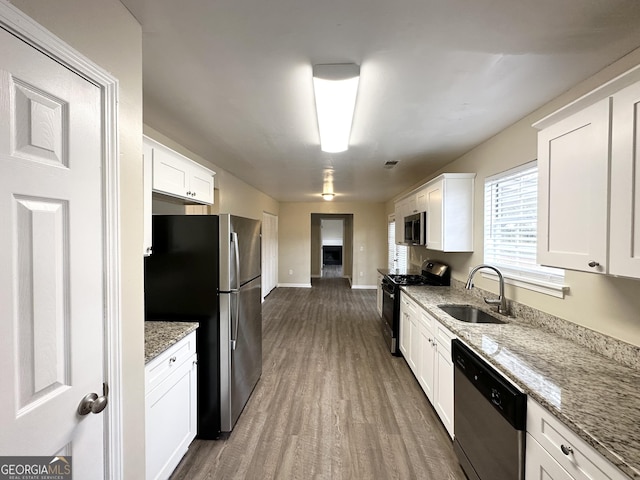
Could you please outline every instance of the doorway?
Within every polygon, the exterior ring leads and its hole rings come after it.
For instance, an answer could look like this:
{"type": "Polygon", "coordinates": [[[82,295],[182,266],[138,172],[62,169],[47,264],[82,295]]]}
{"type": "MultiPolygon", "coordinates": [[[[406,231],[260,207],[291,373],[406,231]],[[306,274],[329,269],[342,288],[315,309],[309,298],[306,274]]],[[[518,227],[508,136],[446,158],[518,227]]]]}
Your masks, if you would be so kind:
{"type": "Polygon", "coordinates": [[[333,219],[321,218],[321,238],[322,262],[321,275],[323,278],[336,277],[343,277],[343,257],[344,235],[344,219],[333,219]]]}
{"type": "Polygon", "coordinates": [[[353,214],[314,214],[311,217],[311,278],[347,278],[350,282],[352,278],[353,214]]]}

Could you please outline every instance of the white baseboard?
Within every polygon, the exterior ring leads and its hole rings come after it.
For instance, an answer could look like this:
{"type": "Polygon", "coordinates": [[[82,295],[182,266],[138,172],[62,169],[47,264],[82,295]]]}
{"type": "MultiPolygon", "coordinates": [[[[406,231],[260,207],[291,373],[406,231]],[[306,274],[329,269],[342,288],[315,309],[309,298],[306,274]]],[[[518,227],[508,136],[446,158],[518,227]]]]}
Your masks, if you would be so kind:
{"type": "Polygon", "coordinates": [[[351,288],[354,289],[370,289],[375,290],[377,289],[377,285],[352,285],[351,288]]]}
{"type": "Polygon", "coordinates": [[[309,283],[302,283],[298,284],[294,283],[280,283],[279,282],[278,287],[287,288],[311,288],[311,284],[309,283]]]}

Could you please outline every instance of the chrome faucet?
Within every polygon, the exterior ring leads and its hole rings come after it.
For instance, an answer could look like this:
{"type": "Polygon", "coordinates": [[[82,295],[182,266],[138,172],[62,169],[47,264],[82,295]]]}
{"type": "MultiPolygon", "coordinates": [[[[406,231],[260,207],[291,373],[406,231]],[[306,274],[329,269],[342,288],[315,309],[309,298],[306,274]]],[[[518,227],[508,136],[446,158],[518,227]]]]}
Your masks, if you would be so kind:
{"type": "Polygon", "coordinates": [[[485,302],[490,305],[497,305],[497,312],[506,315],[508,315],[506,299],[504,295],[504,278],[499,269],[491,265],[486,264],[482,264],[473,268],[470,272],[466,283],[465,288],[469,290],[474,287],[473,278],[476,272],[481,269],[491,269],[497,273],[499,280],[499,297],[496,299],[483,298],[485,302]]]}

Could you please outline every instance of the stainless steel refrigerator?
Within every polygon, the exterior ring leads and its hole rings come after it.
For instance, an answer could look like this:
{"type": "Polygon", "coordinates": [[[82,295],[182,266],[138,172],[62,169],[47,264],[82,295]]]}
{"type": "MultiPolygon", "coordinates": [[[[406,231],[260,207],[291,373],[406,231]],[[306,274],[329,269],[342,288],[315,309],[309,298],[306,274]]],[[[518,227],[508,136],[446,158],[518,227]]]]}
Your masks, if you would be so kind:
{"type": "Polygon", "coordinates": [[[220,339],[220,354],[221,428],[223,432],[231,431],[262,373],[261,251],[260,221],[229,215],[220,215],[220,339]]]}
{"type": "Polygon", "coordinates": [[[154,254],[145,259],[145,320],[198,321],[201,327],[197,330],[198,372],[198,437],[208,439],[220,438],[221,432],[231,432],[262,372],[262,332],[260,262],[260,221],[230,215],[210,216],[181,216],[153,216],[153,238],[154,254]]]}

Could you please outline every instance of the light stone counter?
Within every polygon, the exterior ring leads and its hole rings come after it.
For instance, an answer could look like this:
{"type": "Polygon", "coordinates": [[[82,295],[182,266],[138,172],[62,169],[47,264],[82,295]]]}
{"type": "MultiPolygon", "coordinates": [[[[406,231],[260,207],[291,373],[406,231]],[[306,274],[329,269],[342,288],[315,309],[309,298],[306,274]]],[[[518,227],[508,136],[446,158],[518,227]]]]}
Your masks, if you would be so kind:
{"type": "Polygon", "coordinates": [[[150,361],[171,346],[198,328],[199,324],[196,322],[181,322],[159,321],[145,321],[145,364],[150,361]]]}
{"type": "Polygon", "coordinates": [[[539,327],[525,319],[513,319],[498,315],[508,324],[472,324],[458,321],[437,307],[441,304],[470,304],[488,312],[493,311],[480,300],[466,291],[448,287],[401,287],[405,292],[497,369],[548,410],[622,471],[634,479],[640,479],[640,370],[623,365],[557,334],[539,327]]]}

